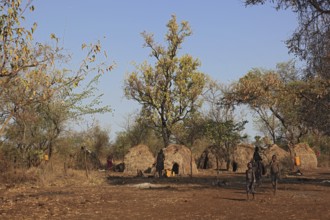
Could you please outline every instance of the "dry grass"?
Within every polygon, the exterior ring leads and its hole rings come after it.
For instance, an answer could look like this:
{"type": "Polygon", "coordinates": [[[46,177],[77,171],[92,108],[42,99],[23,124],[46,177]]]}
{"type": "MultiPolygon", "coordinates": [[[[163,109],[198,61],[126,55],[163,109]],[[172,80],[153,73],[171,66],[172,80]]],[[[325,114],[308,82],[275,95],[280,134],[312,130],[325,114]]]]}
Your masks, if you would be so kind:
{"type": "Polygon", "coordinates": [[[188,148],[182,145],[171,144],[164,149],[165,160],[164,163],[164,169],[171,170],[172,170],[172,168],[175,163],[179,165],[179,175],[190,175],[192,171],[192,174],[197,174],[198,172],[197,167],[195,161],[192,157],[191,150],[188,148]]]}
{"type": "Polygon", "coordinates": [[[308,145],[304,143],[299,143],[301,144],[297,144],[294,148],[294,151],[296,155],[296,156],[300,157],[301,165],[300,165],[302,169],[313,169],[317,168],[318,161],[315,153],[308,145]]]}
{"type": "Polygon", "coordinates": [[[250,162],[253,157],[254,149],[255,148],[251,145],[247,144],[241,144],[237,146],[236,146],[234,150],[233,161],[237,163],[237,172],[245,172],[247,168],[247,163],[250,162]]]}
{"type": "Polygon", "coordinates": [[[32,167],[27,169],[21,168],[12,168],[0,174],[0,182],[10,186],[31,184],[31,185],[44,187],[45,186],[62,186],[75,185],[79,186],[100,185],[104,183],[106,178],[104,178],[108,173],[97,171],[90,171],[82,170],[66,169],[64,165],[64,160],[55,156],[51,160],[47,162],[43,161],[40,166],[36,167],[32,167]]]}
{"type": "Polygon", "coordinates": [[[126,154],[124,159],[125,167],[125,172],[127,173],[136,174],[138,170],[144,171],[152,167],[155,161],[155,158],[147,145],[138,145],[136,146],[131,148],[127,154],[126,154]]]}
{"type": "Polygon", "coordinates": [[[208,147],[202,152],[197,161],[198,161],[198,168],[201,169],[216,169],[218,168],[222,170],[227,169],[227,164],[224,157],[225,154],[223,149],[217,146],[213,145],[212,145],[208,147]],[[217,158],[218,156],[218,161],[217,162],[217,158]],[[217,154],[218,151],[218,155],[217,154]]]}
{"type": "Polygon", "coordinates": [[[263,159],[264,164],[267,166],[271,162],[273,154],[274,155],[276,155],[278,161],[279,161],[281,168],[282,172],[286,172],[291,169],[292,165],[292,160],[291,160],[289,152],[286,151],[275,144],[266,149],[267,150],[262,151],[261,155],[263,159]]]}
{"type": "Polygon", "coordinates": [[[318,166],[321,167],[326,168],[330,167],[330,155],[325,154],[321,154],[318,158],[318,166]]]}

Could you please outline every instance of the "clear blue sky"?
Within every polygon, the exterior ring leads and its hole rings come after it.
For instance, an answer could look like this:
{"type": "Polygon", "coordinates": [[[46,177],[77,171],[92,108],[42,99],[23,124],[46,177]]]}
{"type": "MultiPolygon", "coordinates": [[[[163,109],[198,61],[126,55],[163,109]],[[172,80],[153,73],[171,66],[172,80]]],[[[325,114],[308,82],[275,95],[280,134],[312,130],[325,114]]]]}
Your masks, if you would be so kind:
{"type": "MultiPolygon", "coordinates": [[[[178,22],[185,20],[189,22],[194,34],[187,39],[183,46],[182,53],[188,53],[201,61],[202,65],[201,70],[220,82],[227,83],[237,80],[253,67],[274,68],[277,63],[287,61],[294,57],[289,54],[284,42],[292,33],[297,26],[296,16],[289,11],[276,11],[272,5],[267,5],[251,7],[245,7],[241,0],[210,0],[206,1],[196,0],[182,0],[178,1],[170,0],[97,0],[90,1],[84,0],[34,0],[35,12],[26,14],[28,21],[34,21],[38,23],[38,28],[34,35],[37,42],[49,42],[50,33],[55,33],[60,39],[61,44],[73,55],[72,69],[83,56],[80,45],[85,42],[94,42],[98,39],[102,40],[104,49],[108,51],[109,63],[116,62],[116,68],[110,73],[105,74],[99,85],[99,91],[104,94],[103,103],[109,105],[114,109],[114,113],[96,116],[102,126],[111,127],[112,138],[124,123],[125,116],[139,108],[135,102],[126,100],[123,96],[123,82],[125,75],[134,69],[132,62],[139,63],[149,58],[149,50],[142,47],[143,43],[141,32],[145,31],[154,33],[157,41],[163,43],[164,35],[167,31],[166,24],[174,13],[177,17],[178,22]]],[[[248,133],[254,134],[250,125],[248,133]]]]}

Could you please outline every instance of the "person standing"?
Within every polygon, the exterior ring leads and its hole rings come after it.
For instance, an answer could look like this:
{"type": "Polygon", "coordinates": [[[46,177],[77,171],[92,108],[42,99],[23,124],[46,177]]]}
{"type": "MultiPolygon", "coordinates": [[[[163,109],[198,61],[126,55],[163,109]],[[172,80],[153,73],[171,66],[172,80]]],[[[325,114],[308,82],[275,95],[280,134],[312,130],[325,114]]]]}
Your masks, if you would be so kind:
{"type": "Polygon", "coordinates": [[[253,160],[256,162],[261,162],[262,160],[262,159],[259,153],[259,147],[257,146],[256,145],[255,150],[253,156],[253,160]]]}
{"type": "Polygon", "coordinates": [[[259,147],[257,146],[256,145],[255,150],[253,156],[253,164],[252,164],[254,168],[256,179],[257,185],[258,187],[261,183],[262,177],[263,172],[264,174],[264,167],[262,163],[262,159],[259,153],[259,147]]]}
{"type": "Polygon", "coordinates": [[[107,161],[107,169],[110,171],[112,169],[113,163],[113,158],[111,154],[109,156],[108,154],[107,161]]]}
{"type": "Polygon", "coordinates": [[[256,180],[255,175],[255,171],[254,171],[252,162],[249,162],[247,165],[248,169],[246,171],[246,186],[247,200],[249,200],[249,193],[251,193],[253,197],[254,200],[255,196],[255,184],[256,180]]]}
{"type": "Polygon", "coordinates": [[[278,160],[277,162],[277,157],[278,156],[274,155],[273,154],[272,159],[270,163],[270,172],[271,180],[273,188],[273,192],[275,196],[277,189],[278,181],[280,174],[280,166],[278,160]]]}
{"type": "Polygon", "coordinates": [[[158,154],[157,156],[156,163],[156,172],[158,172],[159,177],[162,177],[163,169],[164,171],[164,166],[165,156],[162,149],[161,149],[158,154]]]}

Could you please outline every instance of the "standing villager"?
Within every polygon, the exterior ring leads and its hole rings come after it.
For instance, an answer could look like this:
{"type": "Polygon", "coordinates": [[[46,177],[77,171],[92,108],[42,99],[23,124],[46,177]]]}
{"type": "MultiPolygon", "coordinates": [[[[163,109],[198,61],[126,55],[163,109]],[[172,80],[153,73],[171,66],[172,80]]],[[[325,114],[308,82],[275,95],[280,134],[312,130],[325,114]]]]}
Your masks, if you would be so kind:
{"type": "Polygon", "coordinates": [[[273,154],[272,159],[270,163],[270,172],[271,180],[273,188],[274,195],[276,194],[278,181],[280,174],[280,166],[278,160],[277,162],[277,158],[275,154],[274,156],[273,154]]]}
{"type": "Polygon", "coordinates": [[[157,156],[156,163],[156,172],[158,172],[159,177],[162,177],[163,175],[164,166],[165,156],[162,149],[161,149],[158,154],[157,156]]]}
{"type": "Polygon", "coordinates": [[[249,162],[247,165],[248,169],[246,171],[246,186],[247,200],[249,200],[249,193],[251,193],[253,197],[254,200],[255,196],[255,184],[256,180],[255,175],[255,171],[254,171],[252,162],[249,162]]]}
{"type": "Polygon", "coordinates": [[[262,159],[259,153],[259,147],[257,146],[256,145],[255,150],[253,156],[253,165],[255,173],[257,185],[259,186],[261,183],[262,175],[264,172],[264,167],[262,163],[262,159]]]}
{"type": "Polygon", "coordinates": [[[262,159],[259,153],[259,147],[257,146],[256,145],[255,150],[253,156],[253,160],[256,162],[262,161],[262,159]]]}
{"type": "Polygon", "coordinates": [[[109,156],[108,154],[107,161],[107,169],[110,171],[112,169],[113,165],[113,158],[111,154],[109,156]]]}

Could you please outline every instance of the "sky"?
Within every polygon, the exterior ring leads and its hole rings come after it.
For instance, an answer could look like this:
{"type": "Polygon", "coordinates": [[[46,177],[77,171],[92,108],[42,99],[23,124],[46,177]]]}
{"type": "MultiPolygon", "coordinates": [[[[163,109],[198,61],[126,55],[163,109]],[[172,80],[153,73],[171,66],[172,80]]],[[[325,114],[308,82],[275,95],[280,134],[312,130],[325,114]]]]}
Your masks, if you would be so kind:
{"type": "MultiPolygon", "coordinates": [[[[34,35],[35,41],[45,43],[50,42],[50,34],[55,33],[60,39],[61,46],[72,55],[71,68],[75,69],[85,54],[81,49],[82,44],[101,40],[103,47],[108,53],[108,60],[109,64],[116,62],[115,68],[109,73],[104,74],[98,86],[99,92],[104,94],[102,100],[104,105],[109,105],[114,110],[110,113],[94,116],[103,128],[110,128],[112,139],[116,133],[123,130],[127,116],[141,108],[138,104],[125,98],[123,92],[123,83],[126,75],[134,70],[133,62],[138,64],[146,60],[150,61],[148,49],[143,47],[144,42],[141,34],[144,30],[149,33],[153,33],[157,42],[164,44],[164,37],[167,30],[166,25],[172,15],[176,15],[178,22],[188,21],[194,33],[183,44],[181,53],[189,54],[201,61],[201,66],[200,70],[219,82],[227,84],[236,81],[254,67],[259,67],[269,69],[275,69],[277,63],[284,62],[294,58],[288,51],[284,41],[289,38],[297,26],[296,15],[287,10],[276,11],[273,5],[268,4],[246,8],[242,0],[210,0],[206,1],[196,0],[95,0],[91,1],[83,0],[34,0],[35,12],[26,14],[28,23],[38,22],[38,27],[34,35]]],[[[256,134],[251,124],[247,126],[246,132],[251,135],[256,134]]]]}

